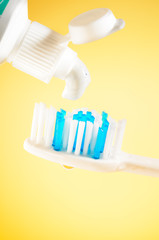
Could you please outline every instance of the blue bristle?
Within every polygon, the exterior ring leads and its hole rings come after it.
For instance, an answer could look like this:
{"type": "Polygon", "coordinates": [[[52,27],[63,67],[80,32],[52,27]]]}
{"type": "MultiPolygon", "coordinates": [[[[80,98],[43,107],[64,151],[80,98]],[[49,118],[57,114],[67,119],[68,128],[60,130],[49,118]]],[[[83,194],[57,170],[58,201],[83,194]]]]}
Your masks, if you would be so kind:
{"type": "Polygon", "coordinates": [[[56,137],[55,146],[54,144],[54,149],[57,151],[61,150],[62,138],[63,131],[64,125],[65,120],[63,119],[59,119],[58,121],[58,125],[56,134],[57,136],[56,137]]]}
{"type": "Polygon", "coordinates": [[[103,111],[102,114],[102,121],[107,120],[108,116],[108,114],[107,113],[103,111]]]}
{"type": "Polygon", "coordinates": [[[95,117],[93,115],[92,117],[91,115],[90,122],[94,124],[95,117]]]}
{"type": "Polygon", "coordinates": [[[100,157],[101,144],[103,137],[103,130],[100,126],[99,128],[97,138],[95,146],[94,153],[93,157],[96,159],[99,159],[100,157]]]}
{"type": "Polygon", "coordinates": [[[102,112],[102,126],[99,128],[97,138],[95,147],[94,152],[94,156],[92,156],[96,159],[99,159],[100,157],[100,152],[101,154],[104,150],[105,143],[108,129],[109,125],[109,123],[107,119],[108,118],[108,114],[104,112],[102,112]]]}
{"type": "Polygon", "coordinates": [[[86,117],[88,121],[90,119],[92,115],[92,112],[88,111],[87,110],[86,117]]]}
{"type": "Polygon", "coordinates": [[[65,120],[66,110],[65,112],[62,108],[61,111],[62,112],[57,112],[56,117],[55,129],[54,133],[53,146],[56,151],[57,151],[61,150],[62,140],[63,131],[65,122],[65,120]]]}
{"type": "Polygon", "coordinates": [[[63,117],[67,116],[66,115],[66,111],[62,109],[60,109],[60,111],[63,117]]]}
{"type": "Polygon", "coordinates": [[[109,124],[108,120],[105,120],[102,125],[103,133],[102,135],[101,148],[100,152],[102,153],[104,149],[106,138],[108,130],[109,124]]]}
{"type": "Polygon", "coordinates": [[[58,120],[61,114],[62,113],[58,112],[56,114],[56,120],[55,125],[54,136],[52,146],[56,145],[55,144],[56,139],[56,135],[58,124],[58,120]]]}
{"type": "Polygon", "coordinates": [[[83,151],[85,138],[87,123],[88,120],[89,122],[92,116],[92,113],[88,111],[87,112],[85,115],[85,120],[84,118],[85,123],[85,127],[84,131],[83,136],[81,147],[81,154],[83,151]]]}

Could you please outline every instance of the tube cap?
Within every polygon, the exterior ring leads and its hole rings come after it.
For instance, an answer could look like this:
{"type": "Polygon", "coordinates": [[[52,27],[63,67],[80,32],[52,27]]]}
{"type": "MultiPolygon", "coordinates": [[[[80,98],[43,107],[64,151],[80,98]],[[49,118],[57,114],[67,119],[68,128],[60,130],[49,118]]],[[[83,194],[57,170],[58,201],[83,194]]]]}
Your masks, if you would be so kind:
{"type": "Polygon", "coordinates": [[[69,30],[70,40],[75,44],[81,44],[94,41],[105,37],[106,36],[111,34],[121,29],[125,26],[125,24],[124,20],[120,19],[116,19],[114,15],[110,9],[104,8],[98,8],[86,12],[79,15],[72,20],[69,25],[69,30]]]}

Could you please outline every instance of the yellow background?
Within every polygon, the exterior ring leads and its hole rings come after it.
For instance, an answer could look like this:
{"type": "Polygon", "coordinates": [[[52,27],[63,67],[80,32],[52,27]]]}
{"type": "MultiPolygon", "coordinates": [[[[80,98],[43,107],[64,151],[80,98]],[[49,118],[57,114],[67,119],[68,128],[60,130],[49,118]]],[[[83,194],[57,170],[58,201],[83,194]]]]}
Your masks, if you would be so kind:
{"type": "Polygon", "coordinates": [[[48,105],[52,104],[56,108],[62,107],[67,110],[83,107],[87,107],[100,111],[105,110],[115,119],[127,118],[127,126],[123,144],[123,150],[136,154],[159,158],[159,146],[158,142],[159,136],[159,64],[159,0],[135,0],[131,1],[125,0],[113,0],[109,1],[103,0],[60,0],[56,1],[48,0],[43,1],[35,0],[29,0],[29,19],[37,21],[49,27],[62,34],[67,34],[69,21],[77,15],[87,10],[99,7],[106,7],[111,9],[117,17],[125,20],[126,26],[123,30],[103,39],[84,45],[68,45],[79,54],[80,59],[86,64],[90,72],[92,80],[87,90],[81,99],[73,102],[62,98],[61,94],[64,88],[65,82],[54,77],[48,86],[42,82],[15,69],[8,64],[0,65],[0,145],[0,181],[1,185],[0,208],[0,239],[21,240],[67,239],[71,240],[80,239],[106,239],[110,240],[121,239],[159,239],[159,179],[155,178],[124,173],[96,173],[78,169],[68,170],[59,165],[33,156],[24,151],[23,144],[25,138],[30,136],[30,132],[34,103],[42,101],[48,105]]]}

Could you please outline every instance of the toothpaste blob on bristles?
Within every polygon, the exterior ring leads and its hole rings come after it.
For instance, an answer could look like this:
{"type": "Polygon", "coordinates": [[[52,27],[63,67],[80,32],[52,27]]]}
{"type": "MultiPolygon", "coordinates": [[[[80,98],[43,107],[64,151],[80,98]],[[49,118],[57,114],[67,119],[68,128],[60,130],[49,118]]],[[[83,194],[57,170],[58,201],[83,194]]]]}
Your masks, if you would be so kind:
{"type": "MultiPolygon", "coordinates": [[[[36,102],[35,106],[32,125],[31,135],[30,140],[35,144],[43,145],[47,147],[56,151],[60,151],[80,156],[85,156],[96,159],[108,159],[111,153],[114,139],[116,131],[117,122],[110,117],[109,118],[107,113],[103,111],[100,116],[96,111],[89,111],[85,108],[76,110],[67,113],[65,110],[56,111],[56,109],[52,107],[48,108],[43,103],[37,104],[36,102]]],[[[116,152],[119,147],[115,146],[116,152]]]]}

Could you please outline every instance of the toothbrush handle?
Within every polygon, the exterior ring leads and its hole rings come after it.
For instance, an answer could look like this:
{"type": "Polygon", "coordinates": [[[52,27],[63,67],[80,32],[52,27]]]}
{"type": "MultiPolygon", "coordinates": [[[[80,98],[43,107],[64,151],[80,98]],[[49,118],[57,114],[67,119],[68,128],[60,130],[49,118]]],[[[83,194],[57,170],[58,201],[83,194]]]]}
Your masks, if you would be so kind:
{"type": "Polygon", "coordinates": [[[123,170],[123,171],[128,172],[130,172],[138,174],[146,175],[148,176],[159,177],[159,159],[150,158],[146,157],[139,156],[126,153],[123,153],[122,151],[121,158],[121,159],[124,165],[123,170]]]}

